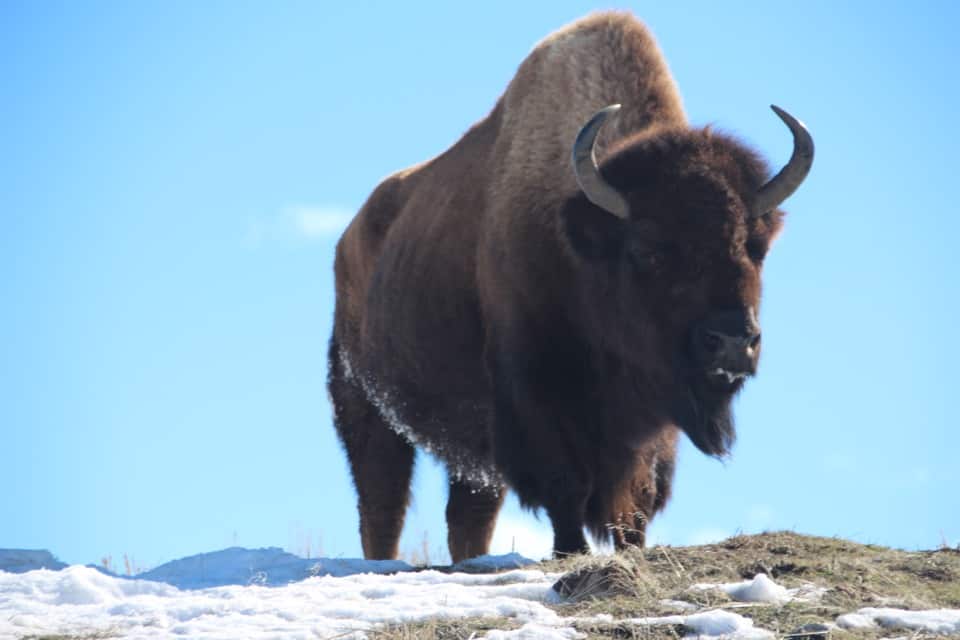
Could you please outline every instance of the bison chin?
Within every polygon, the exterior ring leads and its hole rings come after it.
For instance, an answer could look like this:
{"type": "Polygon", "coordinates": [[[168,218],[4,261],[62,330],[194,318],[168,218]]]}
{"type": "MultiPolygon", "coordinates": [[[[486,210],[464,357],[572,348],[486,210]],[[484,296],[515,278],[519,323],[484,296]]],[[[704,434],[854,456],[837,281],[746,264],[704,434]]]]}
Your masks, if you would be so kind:
{"type": "Polygon", "coordinates": [[[722,457],[727,456],[736,438],[735,427],[731,407],[732,399],[741,384],[729,389],[717,389],[705,381],[693,380],[682,383],[672,402],[672,417],[676,425],[685,432],[698,449],[711,456],[722,457]]]}

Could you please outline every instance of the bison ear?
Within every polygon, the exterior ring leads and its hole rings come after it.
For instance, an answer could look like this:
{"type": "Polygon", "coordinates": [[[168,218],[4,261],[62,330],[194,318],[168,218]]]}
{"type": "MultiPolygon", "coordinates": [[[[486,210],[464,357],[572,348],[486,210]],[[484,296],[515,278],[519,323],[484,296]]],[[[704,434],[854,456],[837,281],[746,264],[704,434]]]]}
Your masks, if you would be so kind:
{"type": "Polygon", "coordinates": [[[615,259],[621,253],[625,229],[625,221],[611,215],[602,209],[588,202],[581,194],[567,201],[561,212],[562,224],[566,235],[574,251],[588,261],[598,261],[615,259]]]}

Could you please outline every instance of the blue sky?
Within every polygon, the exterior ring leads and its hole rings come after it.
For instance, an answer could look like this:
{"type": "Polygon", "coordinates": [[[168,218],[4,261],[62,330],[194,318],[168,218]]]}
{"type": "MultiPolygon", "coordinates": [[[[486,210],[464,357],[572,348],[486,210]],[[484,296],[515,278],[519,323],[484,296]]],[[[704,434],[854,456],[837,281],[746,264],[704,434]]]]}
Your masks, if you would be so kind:
{"type": "MultiPolygon", "coordinates": [[[[489,110],[532,45],[555,28],[604,5],[561,1],[544,4],[493,2],[478,4],[161,2],[4,2],[0,11],[0,436],[0,547],[49,548],[67,562],[87,562],[128,553],[142,566],[230,545],[277,546],[341,556],[360,555],[352,485],[330,422],[325,389],[325,348],[332,316],[332,253],[340,228],[384,175],[440,152],[489,110]]],[[[691,120],[741,134],[778,165],[789,156],[791,138],[767,106],[776,102],[807,122],[817,141],[817,159],[807,184],[787,203],[788,223],[766,266],[762,371],[737,402],[739,441],[731,461],[718,464],[683,442],[674,500],[652,529],[654,540],[679,545],[744,531],[783,528],[910,548],[960,543],[960,438],[955,415],[960,221],[952,194],[958,164],[956,7],[950,3],[732,3],[690,3],[624,3],[653,29],[679,84],[691,120]]],[[[418,548],[426,531],[437,560],[445,543],[443,475],[428,458],[421,458],[402,548],[418,548]]],[[[549,538],[548,524],[509,505],[502,517],[506,536],[549,538]]]]}

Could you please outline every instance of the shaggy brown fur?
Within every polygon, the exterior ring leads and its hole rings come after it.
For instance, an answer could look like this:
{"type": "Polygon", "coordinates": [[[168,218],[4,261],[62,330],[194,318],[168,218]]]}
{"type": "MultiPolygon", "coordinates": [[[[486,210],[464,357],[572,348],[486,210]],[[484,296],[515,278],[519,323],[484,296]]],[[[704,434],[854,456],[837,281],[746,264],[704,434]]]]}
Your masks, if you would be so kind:
{"type": "MultiPolygon", "coordinates": [[[[487,552],[506,486],[514,490],[524,505],[545,509],[553,524],[557,554],[586,550],[585,525],[597,538],[612,538],[616,545],[643,545],[645,525],[669,498],[678,432],[683,429],[706,454],[725,455],[734,436],[728,403],[743,382],[717,386],[704,377],[704,357],[692,336],[705,321],[730,323],[757,313],[761,262],[783,214],[778,211],[753,219],[747,211],[769,171],[754,153],[729,137],[688,127],[678,93],[658,47],[645,27],[626,13],[600,13],[574,23],[543,40],[529,55],[492,111],[440,157],[388,177],[377,188],[341,238],[336,257],[337,302],[328,376],[337,429],[349,458],[358,495],[362,544],[367,558],[395,558],[408,499],[415,445],[444,459],[451,475],[447,515],[450,554],[454,561],[487,552]],[[592,205],[578,189],[570,163],[571,144],[584,122],[600,108],[619,101],[624,107],[602,132],[596,144],[604,177],[629,199],[631,218],[623,221],[592,205]]],[[[760,350],[752,344],[752,367],[760,350]]]]}

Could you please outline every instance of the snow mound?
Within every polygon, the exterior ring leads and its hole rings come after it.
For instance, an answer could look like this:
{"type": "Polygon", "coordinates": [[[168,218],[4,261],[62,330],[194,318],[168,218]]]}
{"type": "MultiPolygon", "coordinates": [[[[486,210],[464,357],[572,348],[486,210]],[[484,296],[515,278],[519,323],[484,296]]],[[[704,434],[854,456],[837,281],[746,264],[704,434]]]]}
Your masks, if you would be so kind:
{"type": "Polygon", "coordinates": [[[939,634],[960,634],[960,610],[945,609],[914,611],[890,608],[863,608],[854,613],[842,615],[837,618],[837,625],[845,629],[857,629],[874,628],[878,626],[893,629],[902,629],[939,634]]]}
{"type": "Polygon", "coordinates": [[[680,615],[625,619],[617,622],[641,626],[682,625],[690,632],[684,637],[690,639],[723,638],[727,640],[733,639],[742,640],[768,640],[776,636],[772,632],[754,627],[753,620],[726,610],[717,609],[684,616],[680,615]]]}
{"type": "Polygon", "coordinates": [[[479,572],[498,571],[506,569],[517,569],[537,563],[517,553],[510,553],[502,555],[485,555],[472,558],[465,560],[453,565],[453,570],[479,572]]]}
{"type": "Polygon", "coordinates": [[[734,583],[721,583],[717,584],[703,583],[694,584],[690,589],[695,590],[705,590],[718,589],[726,593],[735,600],[742,602],[756,602],[779,603],[789,601],[790,597],[788,590],[784,587],[776,583],[765,574],[761,573],[756,575],[753,579],[734,583]]]}
{"type": "Polygon", "coordinates": [[[48,550],[4,549],[0,549],[0,571],[5,571],[11,573],[20,573],[40,569],[60,570],[68,565],[58,561],[48,550]]]}
{"type": "Polygon", "coordinates": [[[682,624],[693,632],[691,635],[700,637],[734,636],[746,640],[758,640],[776,637],[772,632],[754,627],[753,620],[725,610],[712,610],[687,616],[682,624]]]}
{"type": "Polygon", "coordinates": [[[690,590],[703,590],[718,589],[726,593],[733,599],[740,602],[783,604],[793,600],[812,601],[819,599],[827,590],[812,584],[806,584],[798,588],[788,589],[776,583],[765,574],[759,573],[752,579],[740,582],[712,584],[708,583],[699,583],[691,586],[690,590]]]}
{"type": "Polygon", "coordinates": [[[172,586],[150,582],[122,579],[110,576],[91,568],[80,566],[71,566],[59,571],[42,569],[18,574],[0,572],[0,612],[6,612],[6,606],[20,602],[39,606],[82,605],[110,605],[128,598],[140,596],[169,596],[178,591],[172,586]]]}
{"type": "Polygon", "coordinates": [[[137,579],[164,582],[182,589],[199,589],[230,585],[244,585],[279,586],[311,577],[324,575],[343,576],[359,573],[393,573],[413,569],[407,563],[396,561],[372,561],[352,559],[305,559],[274,547],[255,549],[234,547],[219,551],[200,554],[166,563],[154,569],[137,575],[137,579]]]}
{"type": "Polygon", "coordinates": [[[374,560],[331,558],[321,558],[313,561],[310,571],[311,576],[329,576],[340,577],[362,573],[385,574],[413,571],[414,567],[405,562],[396,560],[374,560]]]}

